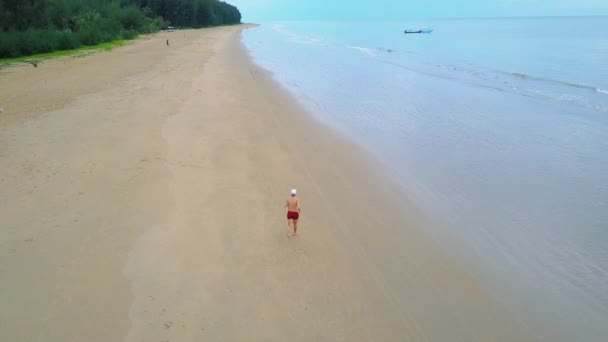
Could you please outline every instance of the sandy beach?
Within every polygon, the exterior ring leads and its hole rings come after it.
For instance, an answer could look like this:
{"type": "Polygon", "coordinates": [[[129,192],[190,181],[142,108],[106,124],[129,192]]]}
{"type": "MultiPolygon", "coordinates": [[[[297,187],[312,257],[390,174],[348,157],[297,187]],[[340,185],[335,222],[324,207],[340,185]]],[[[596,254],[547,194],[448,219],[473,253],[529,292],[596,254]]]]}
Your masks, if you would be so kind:
{"type": "Polygon", "coordinates": [[[136,41],[115,50],[82,57],[44,61],[36,68],[29,65],[0,69],[0,75],[0,157],[0,341],[521,341],[525,335],[467,272],[465,268],[424,234],[424,222],[372,156],[314,120],[265,72],[252,64],[239,38],[246,25],[164,33],[136,41]],[[300,236],[287,239],[283,203],[292,187],[297,187],[303,204],[300,236]]]}

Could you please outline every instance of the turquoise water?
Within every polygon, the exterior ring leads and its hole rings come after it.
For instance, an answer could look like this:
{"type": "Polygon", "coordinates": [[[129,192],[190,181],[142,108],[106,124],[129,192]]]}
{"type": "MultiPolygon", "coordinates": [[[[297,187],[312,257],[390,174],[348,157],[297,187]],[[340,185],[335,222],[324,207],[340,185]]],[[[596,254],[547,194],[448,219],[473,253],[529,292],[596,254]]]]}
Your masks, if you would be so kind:
{"type": "Polygon", "coordinates": [[[243,40],[255,62],[267,69],[320,120],[376,155],[397,177],[403,189],[427,214],[437,220],[439,226],[432,233],[456,247],[470,269],[506,309],[539,340],[559,341],[608,341],[608,17],[572,18],[535,18],[424,20],[396,22],[289,22],[267,23],[243,33],[243,40]],[[404,35],[403,29],[428,28],[435,30],[430,34],[404,35]]]}

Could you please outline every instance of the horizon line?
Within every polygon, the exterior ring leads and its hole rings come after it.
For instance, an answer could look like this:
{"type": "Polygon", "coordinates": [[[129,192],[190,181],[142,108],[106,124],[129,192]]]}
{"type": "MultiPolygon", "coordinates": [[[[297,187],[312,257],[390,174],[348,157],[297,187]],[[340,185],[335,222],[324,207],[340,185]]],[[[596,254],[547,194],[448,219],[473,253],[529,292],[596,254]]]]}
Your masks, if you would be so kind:
{"type": "Polygon", "coordinates": [[[531,19],[538,18],[536,19],[547,18],[597,18],[608,17],[608,14],[601,14],[597,15],[533,15],[511,16],[440,16],[432,17],[434,16],[422,17],[406,17],[399,19],[392,18],[388,19],[373,18],[373,19],[356,18],[346,19],[315,18],[287,19],[264,19],[264,21],[387,21],[410,20],[449,19],[521,19],[531,19]]]}

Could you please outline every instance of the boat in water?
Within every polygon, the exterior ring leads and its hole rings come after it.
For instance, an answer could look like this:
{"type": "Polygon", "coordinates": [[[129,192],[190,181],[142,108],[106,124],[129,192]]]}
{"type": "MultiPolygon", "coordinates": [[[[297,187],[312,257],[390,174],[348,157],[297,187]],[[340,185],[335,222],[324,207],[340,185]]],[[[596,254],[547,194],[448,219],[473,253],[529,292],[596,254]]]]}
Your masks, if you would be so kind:
{"type": "Polygon", "coordinates": [[[403,31],[405,32],[403,33],[408,34],[412,34],[416,33],[420,34],[424,33],[429,34],[427,33],[432,33],[433,30],[431,29],[412,30],[407,30],[407,29],[403,31]]]}

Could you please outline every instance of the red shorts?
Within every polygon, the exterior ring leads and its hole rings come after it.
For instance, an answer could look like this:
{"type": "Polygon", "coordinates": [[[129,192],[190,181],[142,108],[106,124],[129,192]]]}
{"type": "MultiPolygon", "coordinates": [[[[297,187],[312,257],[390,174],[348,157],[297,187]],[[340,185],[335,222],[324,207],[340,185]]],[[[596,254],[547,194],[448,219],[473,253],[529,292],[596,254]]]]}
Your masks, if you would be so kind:
{"type": "Polygon", "coordinates": [[[295,212],[289,211],[287,213],[287,219],[290,220],[290,219],[297,220],[299,219],[299,212],[295,212]]]}

